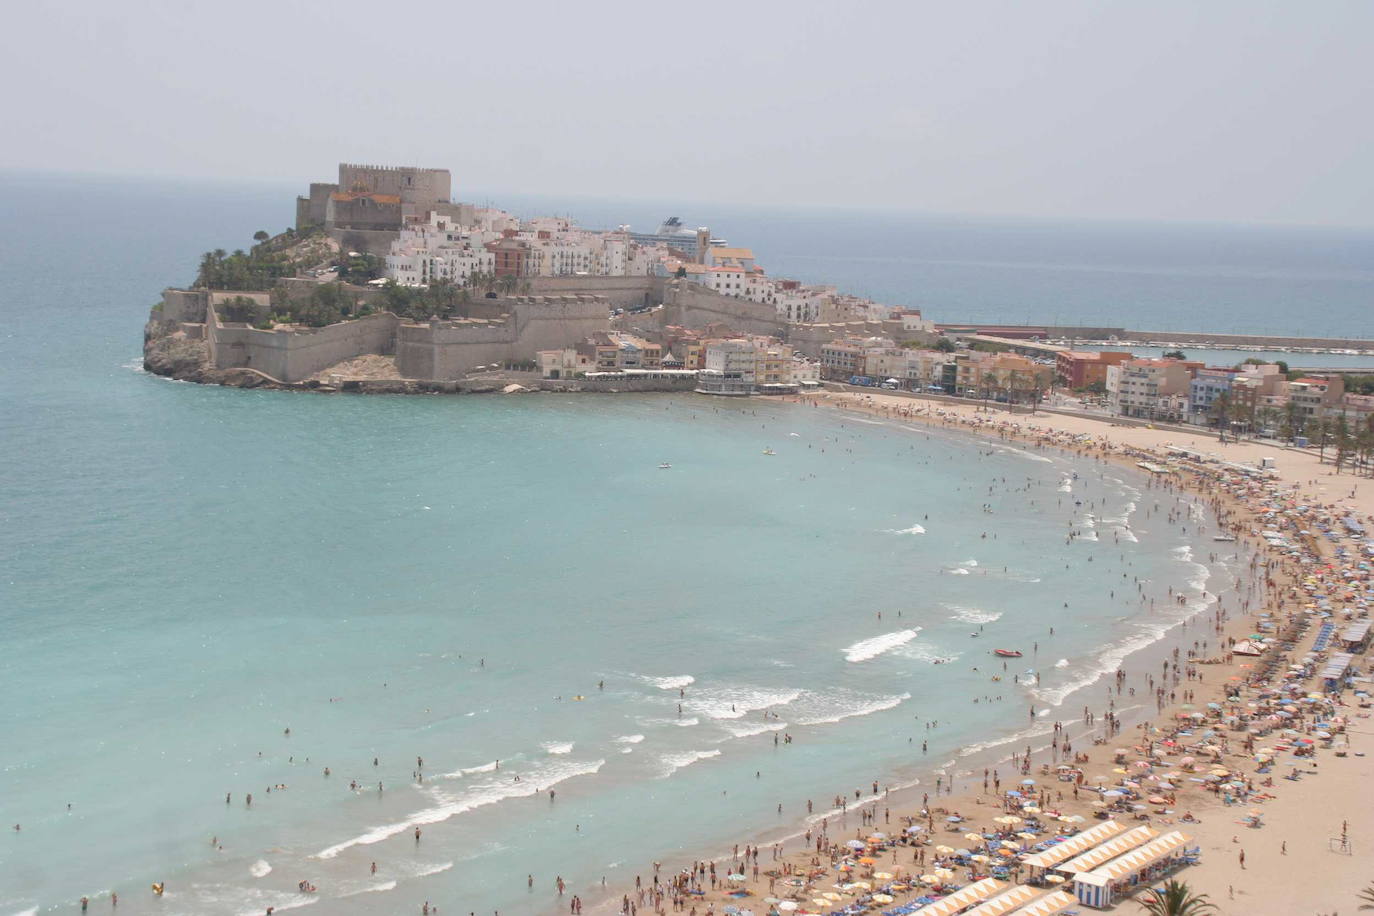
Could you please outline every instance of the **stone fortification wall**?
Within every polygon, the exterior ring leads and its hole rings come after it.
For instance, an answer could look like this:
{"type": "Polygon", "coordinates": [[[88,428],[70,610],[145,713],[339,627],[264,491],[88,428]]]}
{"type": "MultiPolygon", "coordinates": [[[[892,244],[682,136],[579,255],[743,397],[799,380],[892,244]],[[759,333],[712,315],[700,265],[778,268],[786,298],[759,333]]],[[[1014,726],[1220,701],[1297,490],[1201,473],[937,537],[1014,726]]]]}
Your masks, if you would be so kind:
{"type": "Polygon", "coordinates": [[[606,277],[596,276],[581,277],[573,276],[535,277],[527,279],[531,293],[538,295],[588,295],[604,297],[614,307],[630,309],[656,305],[662,302],[664,281],[660,278],[645,276],[606,277]]]}
{"type": "Polygon", "coordinates": [[[475,300],[466,307],[469,319],[399,325],[396,347],[397,367],[402,377],[420,379],[457,379],[474,367],[512,360],[533,360],[538,350],[571,347],[589,335],[609,328],[609,302],[601,296],[527,296],[475,300]]]}
{"type": "Polygon", "coordinates": [[[296,228],[300,230],[312,225],[321,226],[325,223],[330,195],[339,190],[338,184],[314,182],[310,184],[309,196],[297,196],[296,228]]]}
{"type": "Polygon", "coordinates": [[[435,320],[422,324],[402,323],[397,328],[396,346],[397,368],[403,379],[450,380],[460,378],[468,371],[477,366],[501,363],[511,358],[515,335],[514,321],[509,315],[503,320],[471,319],[452,321],[435,320]]]}
{"type": "Polygon", "coordinates": [[[401,198],[403,202],[419,204],[450,201],[451,195],[451,175],[448,169],[436,169],[405,166],[383,166],[340,163],[338,171],[338,187],[344,191],[360,190],[377,194],[393,195],[401,198]]]}
{"type": "Polygon", "coordinates": [[[210,293],[203,289],[184,289],[168,288],[163,291],[160,310],[153,317],[158,320],[176,322],[204,322],[210,293]]]}
{"type": "Polygon", "coordinates": [[[691,328],[704,328],[711,324],[724,324],[738,333],[776,335],[786,332],[787,325],[772,305],[719,294],[699,285],[680,280],[666,283],[663,299],[665,307],[662,321],[667,325],[678,325],[691,328]]]}
{"type": "Polygon", "coordinates": [[[216,369],[251,368],[286,383],[297,382],[341,361],[365,354],[388,354],[393,352],[398,319],[389,312],[319,328],[303,328],[260,330],[241,324],[227,324],[220,322],[213,312],[207,312],[207,339],[211,366],[216,369]]]}

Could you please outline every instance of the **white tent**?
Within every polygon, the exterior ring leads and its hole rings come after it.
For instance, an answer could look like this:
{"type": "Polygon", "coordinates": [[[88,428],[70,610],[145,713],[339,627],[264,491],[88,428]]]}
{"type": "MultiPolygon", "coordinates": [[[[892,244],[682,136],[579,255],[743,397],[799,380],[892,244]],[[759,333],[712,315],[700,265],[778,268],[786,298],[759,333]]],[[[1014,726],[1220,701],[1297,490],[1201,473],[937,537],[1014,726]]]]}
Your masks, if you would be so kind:
{"type": "Polygon", "coordinates": [[[982,902],[1000,893],[1008,887],[1007,883],[996,879],[988,878],[974,883],[916,911],[915,916],[951,916],[971,906],[982,902]]]}
{"type": "Polygon", "coordinates": [[[1002,916],[1018,908],[1042,895],[1045,891],[1025,885],[1018,885],[1007,892],[965,912],[962,916],[1002,916]]]}
{"type": "Polygon", "coordinates": [[[1031,867],[1033,876],[1036,869],[1048,869],[1089,849],[1125,831],[1126,827],[1113,820],[1109,820],[1086,830],[1042,852],[1028,856],[1022,860],[1023,864],[1031,867]]]}
{"type": "Polygon", "coordinates": [[[1120,835],[1054,869],[1068,874],[1091,871],[1106,862],[1147,843],[1159,836],[1159,832],[1143,825],[1120,835]]]}

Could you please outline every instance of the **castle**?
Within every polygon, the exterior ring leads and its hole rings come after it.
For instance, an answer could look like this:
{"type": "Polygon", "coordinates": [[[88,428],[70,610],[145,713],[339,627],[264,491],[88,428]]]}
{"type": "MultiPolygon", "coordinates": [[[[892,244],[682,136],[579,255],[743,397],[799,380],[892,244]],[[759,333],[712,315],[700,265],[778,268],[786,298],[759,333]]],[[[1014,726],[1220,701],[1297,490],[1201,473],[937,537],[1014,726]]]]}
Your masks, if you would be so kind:
{"type": "Polygon", "coordinates": [[[308,195],[297,197],[296,228],[321,227],[345,249],[385,255],[407,221],[426,219],[431,212],[448,217],[460,224],[471,223],[474,212],[473,204],[453,204],[451,175],[447,169],[366,165],[339,163],[337,183],[311,182],[308,195]]]}

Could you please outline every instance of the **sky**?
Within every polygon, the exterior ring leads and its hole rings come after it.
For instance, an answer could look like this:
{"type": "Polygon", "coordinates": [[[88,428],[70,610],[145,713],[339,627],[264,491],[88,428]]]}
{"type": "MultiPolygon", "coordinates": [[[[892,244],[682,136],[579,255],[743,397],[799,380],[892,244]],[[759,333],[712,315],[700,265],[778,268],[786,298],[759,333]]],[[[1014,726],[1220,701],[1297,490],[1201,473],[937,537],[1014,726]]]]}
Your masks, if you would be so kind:
{"type": "Polygon", "coordinates": [[[460,200],[466,188],[623,199],[665,199],[804,208],[882,208],[935,213],[1045,217],[1281,223],[1340,226],[1374,226],[1374,4],[1365,0],[1185,0],[813,2],[428,2],[110,2],[38,0],[10,7],[0,39],[0,75],[8,87],[0,168],[292,182],[332,179],[338,161],[447,167],[460,200]]]}

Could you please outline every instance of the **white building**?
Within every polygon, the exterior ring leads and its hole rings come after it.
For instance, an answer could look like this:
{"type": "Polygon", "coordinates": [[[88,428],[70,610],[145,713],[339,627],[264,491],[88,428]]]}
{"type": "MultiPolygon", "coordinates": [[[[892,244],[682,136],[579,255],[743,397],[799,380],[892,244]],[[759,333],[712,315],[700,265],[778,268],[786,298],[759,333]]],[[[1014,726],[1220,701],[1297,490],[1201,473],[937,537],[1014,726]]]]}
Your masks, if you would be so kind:
{"type": "Polygon", "coordinates": [[[391,243],[391,250],[386,259],[386,276],[401,285],[422,286],[441,280],[465,287],[473,273],[489,274],[495,270],[495,256],[483,247],[488,238],[485,232],[457,226],[450,218],[431,213],[429,222],[405,226],[397,239],[391,243]]]}

